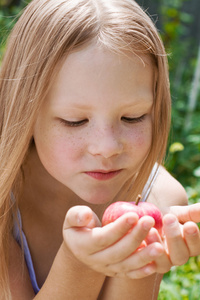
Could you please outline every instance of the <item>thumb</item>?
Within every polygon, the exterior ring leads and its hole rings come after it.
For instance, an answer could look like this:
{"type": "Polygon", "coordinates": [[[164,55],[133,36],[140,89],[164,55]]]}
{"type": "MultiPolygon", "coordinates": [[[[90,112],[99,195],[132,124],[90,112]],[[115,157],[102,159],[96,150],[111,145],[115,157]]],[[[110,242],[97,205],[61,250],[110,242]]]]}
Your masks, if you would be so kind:
{"type": "Polygon", "coordinates": [[[85,227],[90,228],[99,227],[102,225],[101,224],[96,214],[87,206],[74,206],[69,209],[66,215],[63,227],[64,230],[67,229],[74,227],[85,227]]]}

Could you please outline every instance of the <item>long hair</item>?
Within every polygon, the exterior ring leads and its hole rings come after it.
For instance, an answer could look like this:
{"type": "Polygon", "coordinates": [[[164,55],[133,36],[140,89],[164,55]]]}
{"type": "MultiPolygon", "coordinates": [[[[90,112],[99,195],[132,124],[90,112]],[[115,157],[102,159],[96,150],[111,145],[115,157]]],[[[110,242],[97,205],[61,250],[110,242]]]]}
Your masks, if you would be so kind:
{"type": "Polygon", "coordinates": [[[27,7],[13,29],[8,41],[6,53],[1,66],[0,77],[0,254],[0,289],[4,299],[11,299],[9,295],[7,268],[8,259],[6,256],[10,231],[12,227],[12,203],[10,195],[12,190],[17,196],[20,189],[20,171],[31,143],[34,123],[38,112],[47,94],[52,81],[59,68],[57,67],[70,51],[85,45],[94,40],[114,52],[123,53],[128,51],[137,55],[145,54],[150,56],[157,74],[155,84],[154,111],[152,141],[151,148],[139,172],[134,185],[127,195],[133,199],[137,193],[141,192],[155,162],[162,163],[165,153],[170,122],[170,109],[171,103],[170,98],[167,61],[163,44],[151,19],[134,0],[33,0],[27,7]]]}

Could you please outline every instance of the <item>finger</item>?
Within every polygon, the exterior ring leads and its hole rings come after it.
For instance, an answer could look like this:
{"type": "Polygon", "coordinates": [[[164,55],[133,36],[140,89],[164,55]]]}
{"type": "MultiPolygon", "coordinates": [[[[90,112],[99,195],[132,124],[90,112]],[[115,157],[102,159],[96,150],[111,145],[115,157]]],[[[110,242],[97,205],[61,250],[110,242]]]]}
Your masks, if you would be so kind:
{"type": "MultiPolygon", "coordinates": [[[[169,271],[172,265],[168,255],[165,250],[162,255],[158,257],[159,258],[155,261],[154,265],[156,265],[156,272],[161,274],[165,273],[169,271]]],[[[164,248],[164,245],[163,240],[162,240],[160,235],[156,229],[154,228],[152,228],[147,236],[145,240],[147,244],[148,245],[149,245],[156,242],[161,244],[164,248]]]]}
{"type": "Polygon", "coordinates": [[[189,251],[183,237],[181,230],[180,225],[177,219],[174,215],[170,214],[168,214],[163,217],[163,226],[164,232],[166,236],[166,241],[170,258],[173,265],[180,265],[184,264],[188,261],[189,257],[189,251]]]}
{"type": "Polygon", "coordinates": [[[88,228],[92,228],[98,226],[100,226],[100,222],[98,218],[94,212],[88,207],[86,206],[75,206],[71,208],[70,208],[67,213],[65,219],[63,227],[64,230],[73,227],[82,227],[87,226],[88,228]]]}
{"type": "Polygon", "coordinates": [[[156,229],[154,228],[152,228],[149,232],[145,240],[148,245],[153,243],[156,242],[162,243],[162,241],[160,235],[156,229]]]}
{"type": "MultiPolygon", "coordinates": [[[[114,274],[120,274],[118,273],[125,274],[130,273],[136,270],[143,268],[148,265],[149,267],[151,264],[151,268],[147,269],[149,270],[148,276],[149,275],[156,271],[156,265],[151,263],[154,261],[154,260],[163,255],[164,252],[164,248],[162,247],[160,243],[154,243],[140,250],[135,252],[131,255],[122,261],[118,262],[120,263],[107,264],[106,269],[114,274]]],[[[146,272],[148,271],[145,268],[146,272]]]]}
{"type": "Polygon", "coordinates": [[[192,222],[188,222],[184,224],[183,228],[183,232],[185,240],[187,244],[187,246],[189,250],[190,256],[196,256],[200,255],[200,235],[198,226],[194,223],[192,222]]]}
{"type": "Polygon", "coordinates": [[[128,233],[133,226],[137,223],[138,219],[138,215],[134,213],[127,213],[119,218],[114,222],[107,225],[103,227],[97,227],[90,230],[86,227],[80,228],[65,228],[63,232],[64,240],[69,246],[72,251],[76,251],[77,256],[81,254],[80,252],[84,253],[91,254],[98,252],[110,246],[115,243],[128,233]]]}
{"type": "Polygon", "coordinates": [[[138,269],[135,269],[125,272],[120,271],[116,272],[109,270],[99,271],[101,272],[107,276],[112,277],[123,278],[136,279],[140,279],[146,277],[155,273],[156,271],[156,267],[155,263],[152,262],[143,267],[138,269]]]}
{"type": "Polygon", "coordinates": [[[172,265],[171,261],[168,254],[165,252],[163,252],[162,255],[161,255],[157,258],[155,258],[156,270],[156,272],[162,274],[166,273],[171,269],[172,265]]]}
{"type": "Polygon", "coordinates": [[[128,278],[133,279],[141,279],[151,275],[155,273],[156,271],[156,267],[155,263],[150,263],[145,266],[141,268],[134,270],[130,271],[125,274],[128,278]]]}
{"type": "Polygon", "coordinates": [[[180,223],[184,223],[188,221],[192,221],[196,223],[200,222],[200,203],[197,203],[192,205],[186,206],[171,206],[170,208],[170,212],[174,214],[178,219],[180,223]]]}
{"type": "Polygon", "coordinates": [[[146,216],[141,218],[132,230],[116,243],[112,244],[103,251],[98,252],[93,254],[93,257],[94,261],[97,261],[108,264],[112,264],[120,262],[129,256],[140,246],[142,242],[146,237],[149,231],[153,226],[154,222],[153,218],[149,217],[150,216],[146,216]]]}

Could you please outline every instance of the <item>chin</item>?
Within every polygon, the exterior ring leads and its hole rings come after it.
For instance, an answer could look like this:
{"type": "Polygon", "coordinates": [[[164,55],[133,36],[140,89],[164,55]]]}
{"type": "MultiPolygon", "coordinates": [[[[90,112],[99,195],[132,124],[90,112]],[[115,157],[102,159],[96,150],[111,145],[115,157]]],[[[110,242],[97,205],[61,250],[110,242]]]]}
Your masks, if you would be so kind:
{"type": "Polygon", "coordinates": [[[103,204],[111,203],[115,197],[115,195],[105,195],[105,194],[103,195],[98,193],[94,195],[89,195],[81,197],[85,202],[92,204],[100,205],[103,204]]]}

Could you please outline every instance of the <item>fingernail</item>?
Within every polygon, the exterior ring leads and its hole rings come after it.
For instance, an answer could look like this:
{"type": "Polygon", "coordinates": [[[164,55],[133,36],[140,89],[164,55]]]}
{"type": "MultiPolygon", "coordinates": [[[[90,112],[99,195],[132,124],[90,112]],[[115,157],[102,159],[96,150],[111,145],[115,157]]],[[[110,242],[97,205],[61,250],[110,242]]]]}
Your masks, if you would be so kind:
{"type": "Polygon", "coordinates": [[[142,225],[143,229],[148,230],[146,231],[150,230],[153,226],[154,225],[152,221],[152,223],[148,222],[144,222],[142,225]]]}
{"type": "Polygon", "coordinates": [[[164,218],[164,224],[168,226],[170,226],[171,224],[171,226],[175,224],[177,220],[175,216],[171,215],[168,215],[168,216],[164,218]]]}
{"type": "Polygon", "coordinates": [[[147,266],[144,270],[145,274],[149,275],[154,273],[155,272],[155,268],[152,266],[147,266]]]}
{"type": "Polygon", "coordinates": [[[151,249],[150,253],[151,257],[158,257],[162,255],[162,251],[157,250],[159,249],[152,248],[154,249],[151,249]]]}
{"type": "Polygon", "coordinates": [[[136,219],[132,218],[128,218],[127,221],[128,224],[131,225],[135,224],[136,223],[136,219]]]}
{"type": "Polygon", "coordinates": [[[194,228],[188,228],[185,230],[188,235],[195,235],[197,232],[198,231],[194,228]]]}

